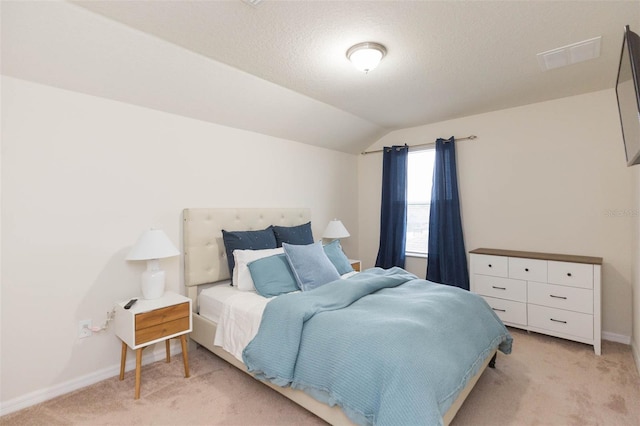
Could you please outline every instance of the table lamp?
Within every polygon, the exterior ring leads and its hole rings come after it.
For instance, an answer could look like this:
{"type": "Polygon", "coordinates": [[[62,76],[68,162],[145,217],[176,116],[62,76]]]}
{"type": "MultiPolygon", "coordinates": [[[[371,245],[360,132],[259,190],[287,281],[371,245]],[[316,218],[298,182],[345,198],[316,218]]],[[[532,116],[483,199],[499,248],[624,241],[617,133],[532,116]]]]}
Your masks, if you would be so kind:
{"type": "Polygon", "coordinates": [[[340,220],[335,219],[330,221],[325,230],[322,236],[322,238],[336,240],[334,239],[346,238],[351,236],[340,220]]]}
{"type": "Polygon", "coordinates": [[[142,234],[130,251],[125,260],[147,260],[147,269],[142,273],[141,282],[141,286],[142,294],[144,299],[155,299],[159,298],[164,294],[165,286],[165,271],[160,268],[159,259],[176,256],[180,254],[164,232],[159,229],[149,229],[142,234]]]}

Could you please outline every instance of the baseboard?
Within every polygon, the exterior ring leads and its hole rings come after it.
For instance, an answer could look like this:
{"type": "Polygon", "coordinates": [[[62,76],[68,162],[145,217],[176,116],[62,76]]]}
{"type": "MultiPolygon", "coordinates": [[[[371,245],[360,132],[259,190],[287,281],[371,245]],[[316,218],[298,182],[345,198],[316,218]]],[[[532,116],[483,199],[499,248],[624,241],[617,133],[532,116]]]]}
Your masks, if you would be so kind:
{"type": "Polygon", "coordinates": [[[632,340],[631,345],[633,359],[634,359],[636,367],[639,375],[640,373],[640,349],[638,346],[638,342],[636,342],[632,340]]]}
{"type": "Polygon", "coordinates": [[[610,332],[604,332],[603,330],[602,335],[602,339],[605,340],[624,344],[629,345],[631,344],[631,336],[628,336],[614,333],[610,332]]]}
{"type": "MultiPolygon", "coordinates": [[[[38,390],[5,402],[0,402],[0,416],[8,414],[31,406],[99,382],[111,378],[120,374],[120,363],[114,365],[45,389],[38,390]]],[[[148,364],[165,359],[166,354],[164,344],[151,352],[143,352],[142,365],[148,364]]],[[[127,356],[128,360],[125,365],[125,371],[135,370],[135,357],[127,356]]],[[[171,355],[174,356],[182,353],[181,345],[171,345],[171,355]]]]}

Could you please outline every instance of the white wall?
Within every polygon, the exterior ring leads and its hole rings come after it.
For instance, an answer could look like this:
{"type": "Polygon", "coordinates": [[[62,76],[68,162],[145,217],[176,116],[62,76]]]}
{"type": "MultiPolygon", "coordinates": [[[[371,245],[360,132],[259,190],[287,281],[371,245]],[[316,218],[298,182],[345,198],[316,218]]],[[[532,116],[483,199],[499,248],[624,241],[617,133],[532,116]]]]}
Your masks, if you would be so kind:
{"type": "MultiPolygon", "coordinates": [[[[458,169],[463,225],[467,250],[483,247],[571,254],[603,257],[603,329],[610,338],[628,340],[631,335],[631,255],[633,218],[624,212],[633,209],[631,169],[626,168],[614,90],[608,90],[392,132],[373,145],[370,150],[394,144],[417,144],[431,142],[440,137],[478,135],[478,140],[457,143],[458,169]]],[[[374,264],[378,246],[381,167],[381,154],[370,154],[359,158],[360,255],[366,268],[374,264]]],[[[414,260],[410,267],[421,276],[425,276],[426,262],[414,260]]]]}
{"type": "MultiPolygon", "coordinates": [[[[2,171],[1,370],[1,399],[4,411],[72,387],[89,376],[116,375],[121,345],[112,330],[83,340],[77,338],[78,320],[90,319],[99,326],[114,303],[139,294],[139,278],[146,265],[123,260],[142,230],[152,226],[162,228],[179,248],[181,211],[186,207],[311,207],[314,237],[319,238],[330,218],[339,217],[353,236],[343,241],[347,255],[357,257],[357,156],[350,155],[113,101],[58,89],[8,77],[2,77],[2,171]]],[[[160,261],[167,274],[168,290],[182,292],[179,257],[160,261]]]]}
{"type": "Polygon", "coordinates": [[[633,241],[633,246],[631,251],[632,265],[632,291],[633,295],[632,300],[633,307],[632,334],[632,350],[638,372],[640,373],[640,166],[634,166],[634,182],[632,192],[632,198],[634,202],[631,214],[634,218],[633,241]]]}

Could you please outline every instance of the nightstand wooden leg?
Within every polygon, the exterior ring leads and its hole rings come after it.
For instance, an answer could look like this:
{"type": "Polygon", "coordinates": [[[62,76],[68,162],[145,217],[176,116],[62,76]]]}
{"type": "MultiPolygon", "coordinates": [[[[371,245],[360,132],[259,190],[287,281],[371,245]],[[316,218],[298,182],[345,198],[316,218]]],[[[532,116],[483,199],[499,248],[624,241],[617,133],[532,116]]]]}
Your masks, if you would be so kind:
{"type": "Polygon", "coordinates": [[[166,345],[166,363],[170,363],[170,339],[168,339],[165,341],[166,345]]]}
{"type": "Polygon", "coordinates": [[[127,351],[127,347],[126,343],[122,342],[121,356],[120,375],[119,380],[124,380],[125,367],[127,351]]]}
{"type": "Polygon", "coordinates": [[[135,385],[135,395],[134,399],[140,399],[141,373],[142,350],[142,349],[143,348],[140,348],[136,350],[136,362],[135,385]]]}
{"type": "Polygon", "coordinates": [[[187,351],[188,349],[185,335],[181,335],[183,336],[180,336],[184,366],[185,374],[185,378],[191,377],[190,376],[188,360],[188,355],[187,351]]]}

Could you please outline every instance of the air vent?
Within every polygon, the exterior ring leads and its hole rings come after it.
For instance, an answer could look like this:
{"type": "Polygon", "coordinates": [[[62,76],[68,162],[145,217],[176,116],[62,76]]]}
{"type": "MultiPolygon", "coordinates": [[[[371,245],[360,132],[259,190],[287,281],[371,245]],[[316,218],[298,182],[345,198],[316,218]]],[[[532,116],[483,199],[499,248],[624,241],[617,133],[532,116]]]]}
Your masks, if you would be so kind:
{"type": "Polygon", "coordinates": [[[537,59],[542,70],[545,71],[569,65],[600,57],[601,35],[594,38],[537,54],[537,59]]]}

